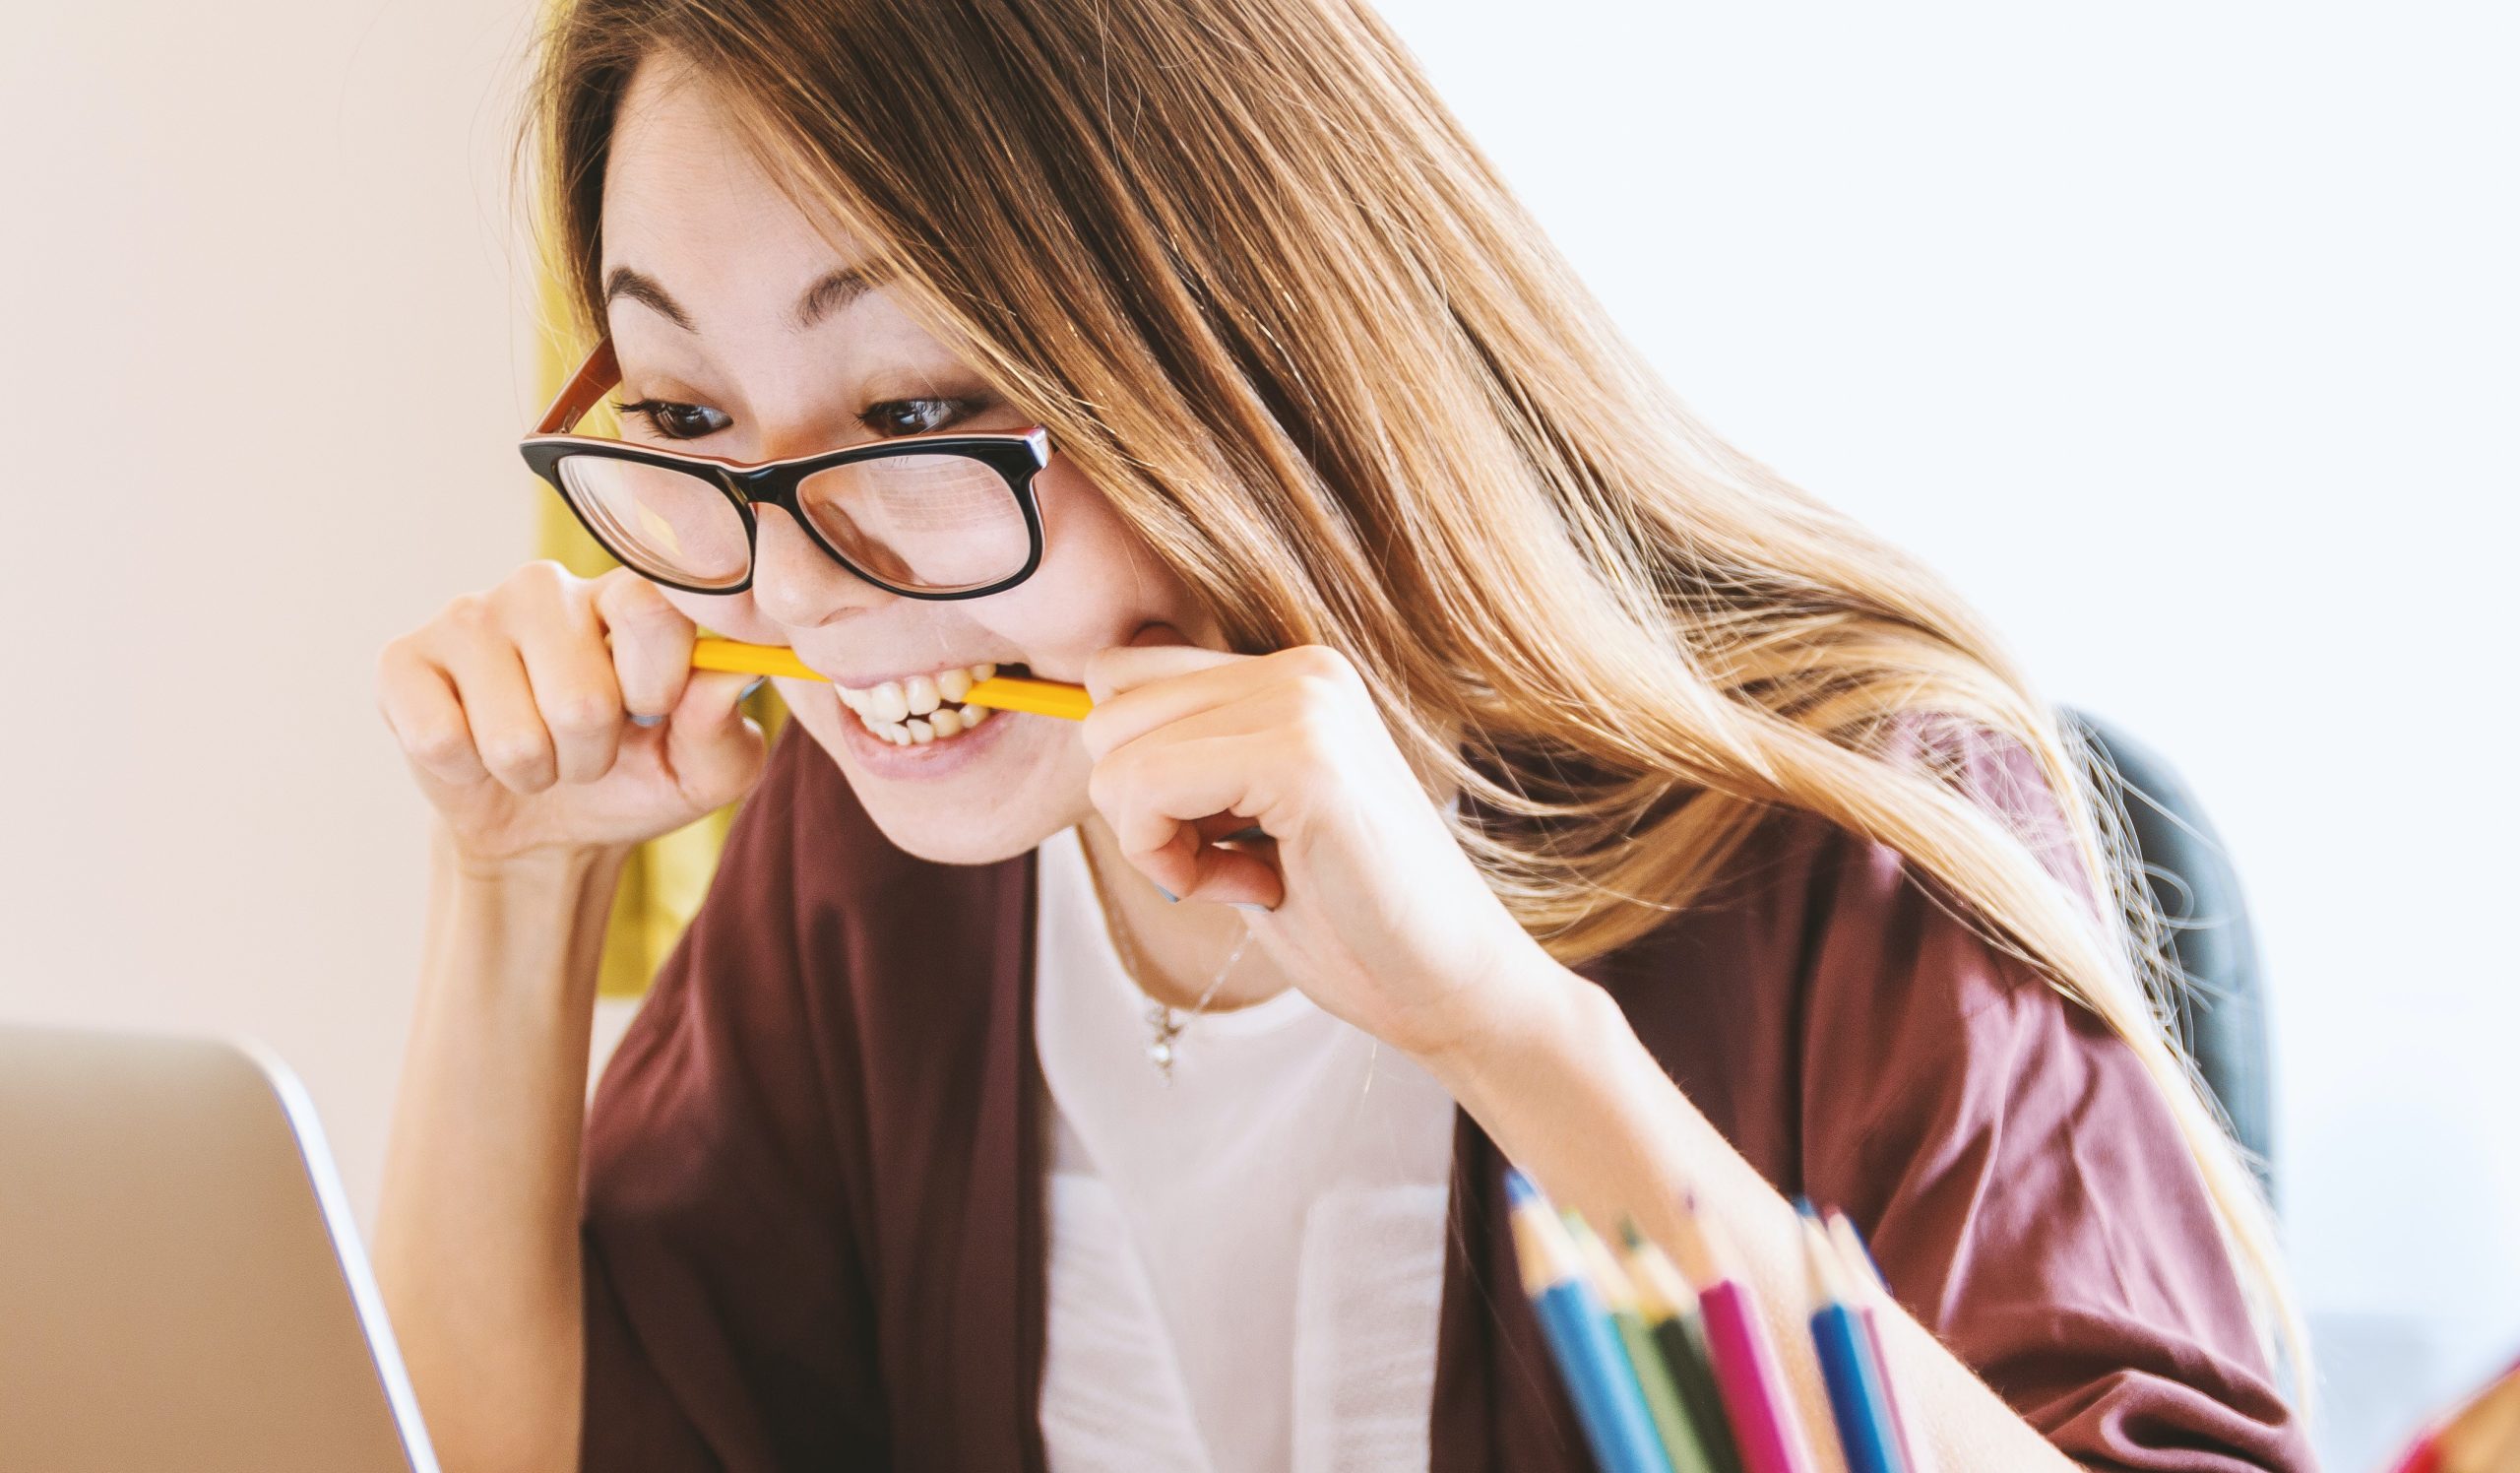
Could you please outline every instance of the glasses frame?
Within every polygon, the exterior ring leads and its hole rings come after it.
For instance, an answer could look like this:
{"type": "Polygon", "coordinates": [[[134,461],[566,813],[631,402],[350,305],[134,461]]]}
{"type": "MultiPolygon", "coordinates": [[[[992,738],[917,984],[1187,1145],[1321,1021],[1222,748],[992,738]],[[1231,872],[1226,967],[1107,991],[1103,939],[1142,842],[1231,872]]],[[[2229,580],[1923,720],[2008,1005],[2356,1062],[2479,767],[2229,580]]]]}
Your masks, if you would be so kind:
{"type": "Polygon", "coordinates": [[[985,597],[1017,586],[1037,571],[1043,554],[1045,531],[1033,482],[1050,459],[1047,431],[1040,425],[1010,433],[937,433],[897,437],[836,451],[767,462],[744,462],[567,432],[622,378],[609,337],[601,340],[518,447],[528,466],[556,491],[583,528],[614,559],[654,582],[695,594],[730,595],[750,589],[758,566],[758,525],[753,507],[764,504],[783,508],[816,546],[859,579],[901,597],[940,602],[985,597]],[[1027,526],[1029,552],[1021,568],[987,585],[952,590],[921,589],[894,584],[861,566],[824,536],[797,502],[802,481],[816,473],[868,460],[941,454],[976,460],[998,472],[1021,510],[1027,526]],[[622,555],[574,496],[558,472],[561,461],[581,454],[681,471],[718,486],[742,519],[747,543],[747,570],[733,585],[699,586],[653,573],[622,555]]]}

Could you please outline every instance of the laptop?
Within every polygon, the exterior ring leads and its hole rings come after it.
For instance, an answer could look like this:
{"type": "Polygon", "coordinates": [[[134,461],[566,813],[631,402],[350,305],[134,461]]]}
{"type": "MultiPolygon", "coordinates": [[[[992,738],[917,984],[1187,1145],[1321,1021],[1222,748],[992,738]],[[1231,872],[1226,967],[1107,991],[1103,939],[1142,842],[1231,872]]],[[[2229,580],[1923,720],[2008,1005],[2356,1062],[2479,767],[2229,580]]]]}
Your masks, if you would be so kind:
{"type": "Polygon", "coordinates": [[[0,1468],[16,1473],[125,1473],[141,1469],[216,1473],[437,1473],[409,1383],[311,1103],[286,1067],[255,1047],[206,1039],[0,1026],[0,1468]]]}

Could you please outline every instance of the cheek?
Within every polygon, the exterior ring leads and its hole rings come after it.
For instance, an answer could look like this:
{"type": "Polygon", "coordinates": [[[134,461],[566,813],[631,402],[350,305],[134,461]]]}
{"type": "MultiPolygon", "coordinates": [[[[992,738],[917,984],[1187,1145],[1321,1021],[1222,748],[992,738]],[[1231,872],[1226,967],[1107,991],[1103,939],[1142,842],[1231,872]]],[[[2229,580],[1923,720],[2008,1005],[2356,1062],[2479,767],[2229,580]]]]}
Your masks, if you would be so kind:
{"type": "Polygon", "coordinates": [[[1030,653],[1036,674],[1075,679],[1086,658],[1102,649],[1126,642],[1143,624],[1162,620],[1183,627],[1198,608],[1187,590],[1096,486],[1056,455],[1036,483],[1044,525],[1044,553],[1039,570],[1016,589],[973,603],[974,616],[1030,653]]]}

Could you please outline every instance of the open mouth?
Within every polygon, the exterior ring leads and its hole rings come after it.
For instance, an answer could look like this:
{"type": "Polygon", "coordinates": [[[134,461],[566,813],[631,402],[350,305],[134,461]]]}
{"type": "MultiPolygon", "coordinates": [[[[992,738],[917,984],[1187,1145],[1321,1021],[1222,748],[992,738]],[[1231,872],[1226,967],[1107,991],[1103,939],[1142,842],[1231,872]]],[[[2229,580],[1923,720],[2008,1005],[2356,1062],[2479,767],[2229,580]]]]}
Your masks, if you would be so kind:
{"type": "MultiPolygon", "coordinates": [[[[863,688],[835,685],[840,700],[876,738],[901,746],[925,745],[954,738],[978,727],[993,714],[988,708],[964,704],[962,699],[976,683],[998,673],[1002,668],[991,663],[946,670],[863,688]]],[[[1022,666],[1002,667],[1008,674],[1023,673],[1022,666]]]]}

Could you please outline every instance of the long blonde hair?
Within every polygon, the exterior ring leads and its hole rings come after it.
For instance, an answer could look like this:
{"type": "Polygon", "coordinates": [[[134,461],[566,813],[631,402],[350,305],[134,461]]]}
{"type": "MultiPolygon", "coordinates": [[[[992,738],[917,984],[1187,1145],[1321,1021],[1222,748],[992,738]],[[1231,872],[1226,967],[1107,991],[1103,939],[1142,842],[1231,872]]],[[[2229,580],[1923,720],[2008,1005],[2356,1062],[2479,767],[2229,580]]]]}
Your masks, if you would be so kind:
{"type": "Polygon", "coordinates": [[[1806,811],[1895,850],[1945,885],[1987,935],[2113,1028],[2144,1063],[2185,1135],[2265,1325],[2280,1325],[2296,1377],[2306,1364],[2263,1196],[2161,1021],[2174,977],[2115,811],[2082,754],[1988,631],[1928,571],[1709,432],[1626,344],[1435,95],[1394,33],[1356,0],[559,0],[543,48],[529,129],[555,260],[587,329],[601,321],[599,224],[605,156],[617,104],[640,61],[668,52],[716,89],[763,163],[808,214],[848,229],[917,314],[1033,416],[1249,651],[1319,642],[1347,652],[1382,695],[1389,724],[1419,770],[1510,823],[1459,822],[1458,836],[1512,912],[1565,962],[1630,942],[1705,890],[1752,827],[1781,808],[1806,811]],[[1935,770],[1888,752],[1894,728],[1920,716],[1991,731],[2032,752],[2073,835],[2060,874],[2051,845],[1935,770]],[[2110,901],[2094,915],[2072,878],[2110,901]]]}

